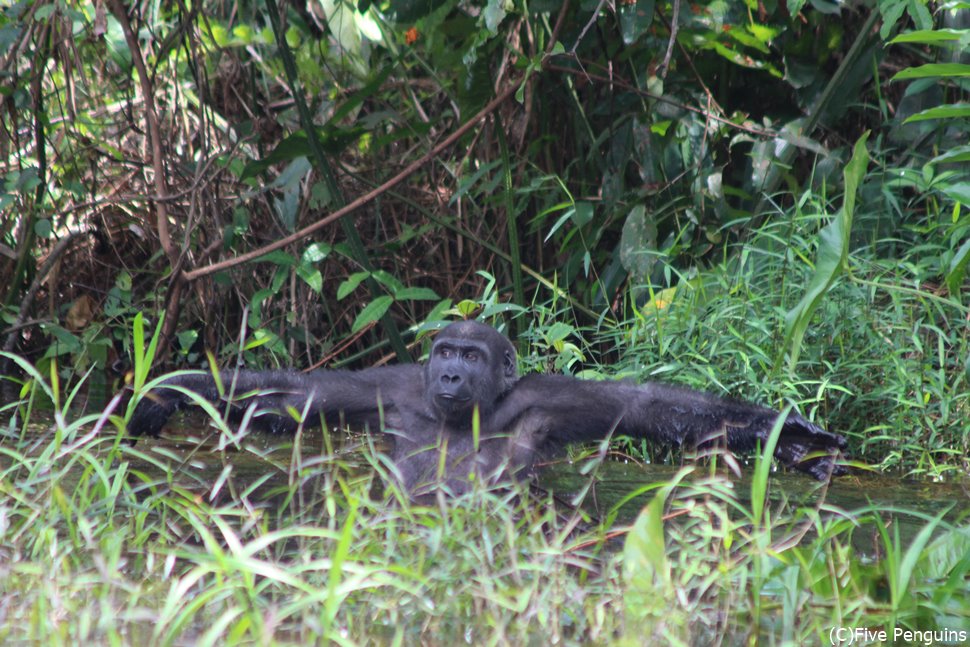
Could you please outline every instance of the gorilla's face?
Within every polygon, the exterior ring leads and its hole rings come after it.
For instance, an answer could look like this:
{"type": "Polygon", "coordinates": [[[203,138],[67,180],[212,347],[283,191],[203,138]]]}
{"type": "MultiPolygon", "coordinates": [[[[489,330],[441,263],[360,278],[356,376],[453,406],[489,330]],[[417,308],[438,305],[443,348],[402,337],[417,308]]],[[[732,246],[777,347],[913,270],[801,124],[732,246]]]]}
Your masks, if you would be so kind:
{"type": "Polygon", "coordinates": [[[489,326],[469,321],[449,325],[441,331],[433,344],[426,370],[426,397],[430,405],[449,423],[464,426],[470,424],[473,410],[477,406],[481,416],[487,416],[493,410],[496,400],[514,385],[516,377],[515,352],[510,342],[505,337],[489,326]]]}

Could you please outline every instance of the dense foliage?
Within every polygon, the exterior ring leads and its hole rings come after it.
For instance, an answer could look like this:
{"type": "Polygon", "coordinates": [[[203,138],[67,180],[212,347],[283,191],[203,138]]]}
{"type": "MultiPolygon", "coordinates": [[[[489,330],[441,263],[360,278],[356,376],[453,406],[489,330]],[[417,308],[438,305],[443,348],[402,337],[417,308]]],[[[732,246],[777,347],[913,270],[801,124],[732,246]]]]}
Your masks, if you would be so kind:
{"type": "MultiPolygon", "coordinates": [[[[921,514],[916,536],[899,539],[896,509],[765,504],[768,468],[760,468],[747,502],[721,474],[676,475],[640,516],[619,554],[605,550],[607,527],[526,507],[495,516],[511,494],[479,493],[468,503],[416,509],[392,491],[374,497],[372,478],[345,467],[350,453],[295,442],[275,452],[226,432],[212,445],[128,447],[119,440],[129,406],[114,396],[126,377],[137,394],[159,369],[236,362],[267,366],[363,365],[421,355],[420,333],[440,320],[472,315],[507,326],[520,342],[523,369],[667,380],[776,405],[787,403],[849,437],[852,459],[915,476],[949,479],[965,475],[970,444],[970,311],[966,297],[970,256],[970,6],[905,0],[753,2],[622,0],[416,0],[226,3],[21,0],[0,5],[0,262],[2,411],[0,445],[0,639],[181,643],[352,641],[520,642],[532,634],[560,641],[638,641],[647,633],[695,644],[728,635],[816,643],[833,627],[968,628],[966,530],[953,518],[921,514]],[[241,478],[237,458],[252,453],[273,476],[241,478]],[[197,451],[223,463],[215,476],[194,474],[197,451]],[[39,408],[54,411],[51,426],[37,431],[39,408]]],[[[368,448],[365,459],[380,472],[381,456],[368,448]]]]}

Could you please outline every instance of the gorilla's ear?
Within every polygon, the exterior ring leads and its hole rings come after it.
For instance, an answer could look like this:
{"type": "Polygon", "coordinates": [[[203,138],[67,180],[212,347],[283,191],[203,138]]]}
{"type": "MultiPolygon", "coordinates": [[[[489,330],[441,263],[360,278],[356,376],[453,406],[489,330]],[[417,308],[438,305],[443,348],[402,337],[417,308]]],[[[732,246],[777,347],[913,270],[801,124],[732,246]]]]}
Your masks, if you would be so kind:
{"type": "Polygon", "coordinates": [[[510,378],[514,378],[517,374],[517,370],[514,351],[506,350],[503,357],[503,362],[505,377],[510,378]]]}

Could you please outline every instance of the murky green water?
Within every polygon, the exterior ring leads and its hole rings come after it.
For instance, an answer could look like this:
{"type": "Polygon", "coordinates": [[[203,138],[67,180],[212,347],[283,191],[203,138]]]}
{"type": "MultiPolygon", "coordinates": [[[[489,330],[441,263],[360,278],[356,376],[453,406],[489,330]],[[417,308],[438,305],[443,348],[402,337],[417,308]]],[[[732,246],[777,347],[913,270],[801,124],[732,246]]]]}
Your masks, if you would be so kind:
{"type": "MultiPolygon", "coordinates": [[[[876,506],[899,524],[904,540],[926,524],[923,519],[897,511],[903,510],[935,515],[945,510],[950,521],[960,521],[970,513],[970,482],[925,482],[877,473],[858,472],[835,479],[826,486],[803,474],[780,471],[772,476],[770,497],[775,501],[786,500],[797,505],[816,506],[822,497],[827,506],[853,512],[876,506]]],[[[537,481],[539,486],[552,491],[567,505],[575,503],[595,517],[604,519],[615,516],[614,523],[627,523],[633,520],[654,493],[649,492],[629,497],[651,483],[670,481],[679,470],[679,466],[646,464],[608,458],[604,460],[586,459],[573,462],[563,459],[552,463],[540,470],[537,481]]],[[[286,486],[290,462],[294,460],[293,441],[260,434],[248,436],[243,450],[213,451],[215,444],[210,442],[201,451],[192,443],[178,443],[169,438],[143,441],[142,451],[179,456],[191,451],[192,459],[181,464],[179,468],[205,491],[230,465],[235,483],[251,483],[272,473],[262,487],[286,486]]],[[[367,457],[374,454],[364,434],[330,433],[330,448],[325,446],[321,434],[315,431],[304,438],[298,453],[304,463],[327,463],[341,470],[343,475],[358,475],[362,478],[372,478],[373,468],[367,457]]],[[[742,479],[732,481],[738,498],[746,502],[749,498],[752,464],[743,466],[742,479]]],[[[706,470],[698,468],[697,477],[703,479],[706,470]]]]}
{"type": "MultiPolygon", "coordinates": [[[[867,473],[861,471],[834,479],[826,486],[805,475],[784,471],[772,474],[773,499],[784,497],[794,503],[813,504],[823,495],[828,505],[850,510],[876,505],[885,508],[903,508],[934,515],[951,507],[957,516],[961,510],[970,512],[970,483],[918,481],[875,472],[867,473]]],[[[648,483],[671,480],[679,470],[678,466],[645,464],[606,460],[595,470],[595,481],[588,496],[597,499],[599,510],[607,510],[628,495],[648,483]]],[[[580,492],[591,477],[582,475],[575,466],[546,470],[542,477],[543,484],[560,492],[580,492]]],[[[740,499],[746,501],[751,485],[751,472],[753,468],[751,464],[745,465],[741,479],[733,482],[740,499]]],[[[650,493],[624,504],[620,518],[630,518],[649,500],[650,493]]]]}

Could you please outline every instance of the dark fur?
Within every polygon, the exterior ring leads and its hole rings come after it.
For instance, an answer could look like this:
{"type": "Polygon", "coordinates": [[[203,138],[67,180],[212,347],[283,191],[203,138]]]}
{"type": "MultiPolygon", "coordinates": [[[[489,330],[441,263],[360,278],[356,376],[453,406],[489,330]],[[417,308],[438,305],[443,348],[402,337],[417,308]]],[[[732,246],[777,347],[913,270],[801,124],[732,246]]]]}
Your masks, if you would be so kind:
{"type": "MultiPolygon", "coordinates": [[[[601,440],[612,433],[671,444],[694,446],[723,440],[731,450],[749,450],[765,440],[779,414],[761,406],[721,398],[701,392],[654,383],[637,386],[629,383],[588,381],[560,375],[517,376],[514,348],[507,338],[487,325],[468,321],[448,325],[436,336],[427,365],[402,365],[353,371],[320,370],[307,374],[285,371],[256,371],[224,372],[221,377],[225,389],[235,393],[234,418],[254,404],[258,425],[274,433],[293,432],[298,424],[292,413],[305,414],[308,422],[324,417],[328,423],[383,429],[393,440],[392,458],[405,488],[414,495],[424,494],[443,484],[453,493],[466,490],[471,479],[497,480],[511,473],[529,474],[538,458],[569,443],[601,440]],[[473,417],[478,408],[477,435],[473,417]]],[[[784,423],[775,454],[781,461],[821,479],[841,470],[833,459],[846,440],[792,413],[784,423]]],[[[189,402],[188,396],[170,385],[197,393],[213,402],[221,399],[212,376],[192,375],[172,378],[140,401],[128,428],[133,435],[156,435],[173,411],[189,402]]]]}

